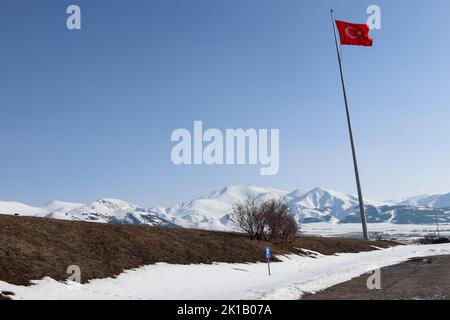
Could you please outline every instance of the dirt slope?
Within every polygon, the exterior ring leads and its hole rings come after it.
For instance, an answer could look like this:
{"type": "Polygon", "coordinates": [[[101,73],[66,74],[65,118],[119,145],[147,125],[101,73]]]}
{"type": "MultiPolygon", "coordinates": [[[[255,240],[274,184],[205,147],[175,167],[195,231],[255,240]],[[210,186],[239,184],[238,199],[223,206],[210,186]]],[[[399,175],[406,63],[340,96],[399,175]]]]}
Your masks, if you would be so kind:
{"type": "Polygon", "coordinates": [[[325,254],[333,254],[337,252],[356,252],[373,250],[372,246],[385,247],[393,244],[386,242],[369,242],[355,239],[325,238],[306,236],[299,237],[296,241],[288,245],[275,245],[260,241],[250,241],[245,235],[230,233],[183,229],[174,229],[127,225],[112,225],[15,216],[0,215],[0,280],[15,284],[29,284],[30,280],[42,279],[46,275],[58,280],[67,280],[67,266],[76,265],[81,268],[83,282],[96,278],[110,277],[120,274],[123,270],[160,262],[183,264],[221,262],[238,263],[264,261],[264,248],[268,245],[272,246],[274,254],[302,253],[300,248],[316,251],[325,254]]]}

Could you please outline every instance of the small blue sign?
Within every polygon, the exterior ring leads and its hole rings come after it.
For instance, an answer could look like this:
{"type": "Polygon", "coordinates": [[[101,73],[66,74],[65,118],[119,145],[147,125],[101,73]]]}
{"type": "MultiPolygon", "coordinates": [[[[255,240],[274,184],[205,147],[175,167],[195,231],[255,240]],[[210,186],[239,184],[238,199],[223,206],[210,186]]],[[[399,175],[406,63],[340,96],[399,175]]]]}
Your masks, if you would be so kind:
{"type": "Polygon", "coordinates": [[[266,247],[265,250],[265,254],[267,259],[270,259],[271,257],[271,251],[270,247],[266,247]]]}

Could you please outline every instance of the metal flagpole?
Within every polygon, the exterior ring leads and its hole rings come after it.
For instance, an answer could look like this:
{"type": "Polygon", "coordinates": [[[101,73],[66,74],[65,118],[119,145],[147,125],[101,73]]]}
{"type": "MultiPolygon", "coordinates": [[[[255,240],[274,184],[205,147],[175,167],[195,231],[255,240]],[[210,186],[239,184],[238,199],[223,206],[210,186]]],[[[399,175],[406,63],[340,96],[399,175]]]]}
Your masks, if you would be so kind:
{"type": "Polygon", "coordinates": [[[355,175],[356,182],[358,194],[359,204],[361,219],[363,231],[364,239],[368,240],[367,224],[361,188],[358,166],[357,161],[354,141],[353,136],[350,116],[347,97],[342,65],[341,56],[338,43],[336,32],[335,19],[334,14],[332,9],[331,14],[333,28],[336,47],[341,79],[342,86],[345,105],[347,121],[351,145],[353,160],[355,175]]]}

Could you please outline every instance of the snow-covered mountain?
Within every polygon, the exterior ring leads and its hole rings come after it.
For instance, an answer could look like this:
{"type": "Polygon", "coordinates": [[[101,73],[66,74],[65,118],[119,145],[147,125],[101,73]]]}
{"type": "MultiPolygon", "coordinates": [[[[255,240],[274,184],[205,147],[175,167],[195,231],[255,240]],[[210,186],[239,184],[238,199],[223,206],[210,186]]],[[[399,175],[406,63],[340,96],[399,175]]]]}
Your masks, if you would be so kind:
{"type": "Polygon", "coordinates": [[[152,211],[158,212],[162,217],[175,224],[185,227],[206,229],[215,230],[228,230],[234,227],[228,219],[228,215],[235,203],[242,202],[251,197],[255,197],[259,199],[279,198],[287,194],[287,192],[273,188],[265,188],[253,186],[230,186],[215,191],[191,201],[182,202],[166,209],[159,208],[152,211]]]}
{"type": "Polygon", "coordinates": [[[411,197],[404,199],[402,199],[398,201],[393,201],[397,204],[403,205],[418,206],[421,201],[426,198],[430,197],[430,195],[422,194],[424,195],[419,195],[411,197]]]}
{"type": "Polygon", "coordinates": [[[54,200],[49,202],[41,208],[46,212],[45,217],[59,219],[65,219],[70,220],[70,218],[66,216],[66,213],[75,210],[84,206],[84,204],[80,203],[63,202],[63,201],[54,200]]]}
{"type": "MultiPolygon", "coordinates": [[[[244,201],[250,197],[255,197],[259,199],[281,198],[291,209],[293,215],[299,223],[324,222],[331,222],[336,223],[350,214],[359,210],[359,203],[357,198],[334,191],[322,188],[315,188],[307,192],[297,190],[290,192],[272,188],[259,187],[248,185],[246,186],[229,186],[213,192],[194,200],[180,203],[165,210],[159,209],[159,213],[166,219],[173,223],[184,227],[219,230],[229,230],[235,227],[229,219],[233,204],[244,201]]],[[[366,200],[367,205],[377,206],[390,205],[387,203],[366,200]]]]}
{"type": "MultiPolygon", "coordinates": [[[[357,198],[353,196],[343,194],[332,190],[321,188],[315,188],[305,193],[297,190],[284,196],[284,200],[289,206],[299,222],[305,223],[327,221],[335,223],[352,213],[359,210],[359,202],[357,198]]],[[[364,204],[369,205],[377,206],[388,205],[385,203],[372,201],[366,199],[364,204]]]]}
{"type": "Polygon", "coordinates": [[[425,207],[440,209],[445,208],[450,208],[450,193],[446,193],[448,194],[430,195],[423,195],[410,198],[409,198],[404,201],[400,203],[410,205],[425,207]]]}
{"type": "MultiPolygon", "coordinates": [[[[245,186],[236,186],[232,185],[209,193],[196,199],[179,203],[167,208],[159,207],[148,209],[117,199],[101,199],[88,204],[52,201],[41,207],[34,207],[18,202],[0,201],[0,213],[92,222],[130,224],[142,224],[156,226],[175,227],[175,226],[213,230],[235,230],[236,226],[229,220],[229,216],[235,203],[242,202],[251,197],[261,199],[280,198],[289,206],[295,219],[300,223],[325,222],[334,223],[356,223],[360,222],[358,198],[323,188],[315,188],[309,191],[297,190],[290,192],[269,187],[245,186]]],[[[443,222],[450,222],[450,194],[442,195],[425,195],[408,198],[397,203],[372,201],[364,199],[368,223],[389,222],[396,224],[426,224],[433,223],[437,220],[443,222]]]]}
{"type": "Polygon", "coordinates": [[[36,207],[25,204],[19,202],[9,201],[0,201],[0,213],[4,214],[15,215],[32,216],[41,217],[45,217],[49,215],[55,215],[51,217],[58,218],[62,218],[62,215],[67,212],[83,206],[85,204],[59,201],[52,201],[40,207],[36,207]]]}
{"type": "MultiPolygon", "coordinates": [[[[322,188],[315,188],[306,192],[299,190],[289,192],[272,188],[249,186],[228,186],[193,200],[180,203],[166,209],[162,208],[154,209],[153,211],[172,223],[185,227],[218,230],[232,230],[236,226],[228,219],[234,203],[242,202],[252,196],[260,199],[281,198],[291,209],[292,214],[299,223],[325,222],[334,223],[360,223],[359,202],[357,197],[322,188]]],[[[444,208],[446,197],[426,196],[428,197],[413,197],[408,201],[417,201],[414,206],[405,202],[399,203],[374,201],[366,199],[364,201],[368,223],[390,222],[396,224],[431,224],[437,220],[443,222],[450,222],[450,209],[444,208]],[[430,200],[426,203],[435,208],[427,208],[419,204],[423,203],[422,198],[430,200]]]]}
{"type": "Polygon", "coordinates": [[[124,201],[116,199],[100,199],[89,204],[65,213],[65,215],[68,219],[80,221],[86,221],[103,223],[126,224],[143,224],[153,226],[174,227],[176,226],[167,221],[152,211],[124,201]]]}
{"type": "Polygon", "coordinates": [[[176,227],[171,223],[163,219],[159,214],[156,214],[152,211],[121,200],[113,199],[100,199],[87,205],[79,203],[74,203],[58,201],[52,201],[41,207],[35,207],[16,202],[0,202],[0,213],[3,214],[40,217],[68,220],[85,221],[104,223],[127,224],[144,224],[153,226],[176,227]]]}
{"type": "MultiPolygon", "coordinates": [[[[435,224],[437,220],[439,223],[450,223],[450,208],[430,208],[418,206],[400,205],[393,205],[391,206],[383,206],[379,207],[367,206],[366,211],[367,223],[374,223],[389,222],[395,224],[435,224]]],[[[358,223],[361,221],[359,212],[355,212],[348,215],[339,222],[341,223],[358,223]]]]}

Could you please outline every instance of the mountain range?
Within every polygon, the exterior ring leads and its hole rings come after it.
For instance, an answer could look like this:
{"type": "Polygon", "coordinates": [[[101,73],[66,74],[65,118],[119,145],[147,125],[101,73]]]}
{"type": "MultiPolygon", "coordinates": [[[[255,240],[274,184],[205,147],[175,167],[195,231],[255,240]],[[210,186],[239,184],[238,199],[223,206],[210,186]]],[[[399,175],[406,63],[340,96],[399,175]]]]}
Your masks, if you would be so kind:
{"type": "MultiPolygon", "coordinates": [[[[105,223],[126,224],[141,224],[153,226],[172,227],[181,227],[224,231],[235,230],[235,225],[230,221],[229,217],[233,204],[244,201],[250,197],[260,199],[281,198],[291,209],[291,213],[299,223],[327,222],[332,224],[341,223],[360,223],[358,198],[323,188],[315,188],[309,191],[295,190],[290,192],[268,187],[246,186],[237,186],[233,185],[217,190],[193,200],[179,203],[167,208],[159,207],[147,209],[128,202],[116,199],[99,199],[89,204],[75,203],[59,201],[52,201],[40,207],[34,207],[19,202],[7,201],[0,201],[0,213],[4,214],[43,217],[59,219],[105,223]]],[[[450,193],[441,195],[421,195],[398,201],[391,201],[385,202],[365,200],[365,206],[368,223],[389,222],[395,224],[432,224],[437,220],[443,223],[450,223],[450,193]]]]}

